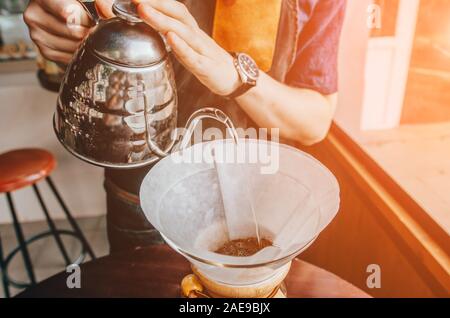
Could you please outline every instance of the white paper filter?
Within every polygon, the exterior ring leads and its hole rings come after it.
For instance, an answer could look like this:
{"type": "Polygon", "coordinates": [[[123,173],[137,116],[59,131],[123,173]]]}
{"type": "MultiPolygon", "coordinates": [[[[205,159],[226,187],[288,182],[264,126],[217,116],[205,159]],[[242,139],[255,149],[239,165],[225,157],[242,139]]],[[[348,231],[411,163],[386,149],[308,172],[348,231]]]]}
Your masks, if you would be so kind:
{"type": "Polygon", "coordinates": [[[231,140],[222,140],[194,145],[180,153],[174,154],[162,160],[151,170],[142,183],[140,194],[142,208],[147,218],[173,248],[181,252],[205,275],[222,283],[237,284],[249,284],[258,282],[268,278],[310,244],[331,221],[337,213],[339,205],[339,188],[336,179],[322,164],[310,156],[292,147],[261,140],[242,140],[237,145],[231,140]],[[262,236],[271,239],[275,246],[267,248],[250,257],[235,257],[220,255],[213,252],[228,240],[255,237],[256,232],[251,209],[252,203],[262,236]],[[255,162],[254,153],[262,150],[271,152],[278,164],[278,169],[267,169],[269,161],[255,162]],[[229,268],[229,266],[251,266],[266,263],[272,264],[249,269],[245,268],[229,268]],[[233,156],[247,156],[239,164],[229,159],[233,156]],[[199,153],[206,154],[203,160],[199,161],[199,153]],[[214,149],[215,162],[210,153],[214,149]]]}

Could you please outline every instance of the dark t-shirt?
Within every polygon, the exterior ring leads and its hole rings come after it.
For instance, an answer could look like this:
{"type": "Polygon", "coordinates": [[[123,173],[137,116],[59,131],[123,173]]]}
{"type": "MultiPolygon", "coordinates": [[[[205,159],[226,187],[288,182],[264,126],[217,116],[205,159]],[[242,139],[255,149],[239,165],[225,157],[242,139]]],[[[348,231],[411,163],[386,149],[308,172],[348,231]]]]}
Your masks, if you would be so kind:
{"type": "Polygon", "coordinates": [[[337,65],[338,55],[339,41],[344,18],[346,2],[345,0],[296,0],[299,6],[298,25],[299,31],[296,58],[294,63],[286,78],[286,83],[295,87],[312,89],[326,95],[336,93],[338,88],[338,69],[337,65]]]}
{"type": "MultiPolygon", "coordinates": [[[[326,95],[336,93],[338,80],[337,65],[337,59],[339,39],[344,16],[346,0],[290,0],[289,3],[296,7],[287,7],[294,12],[288,16],[295,20],[290,22],[296,29],[296,38],[294,58],[285,78],[285,83],[294,87],[312,89],[326,95]]],[[[221,107],[226,101],[211,93],[180,64],[174,59],[175,74],[177,83],[178,99],[179,127],[184,126],[187,118],[196,108],[205,107],[221,107]]],[[[138,193],[142,179],[152,166],[134,170],[106,170],[106,175],[114,184],[131,193],[138,193]]],[[[214,15],[215,1],[211,0],[200,1],[196,0],[184,0],[203,30],[211,34],[214,15]]],[[[225,112],[231,116],[236,126],[251,126],[255,125],[247,115],[238,107],[233,108],[227,105],[225,112]]],[[[283,38],[283,34],[279,34],[277,45],[283,46],[288,40],[283,38]]]]}

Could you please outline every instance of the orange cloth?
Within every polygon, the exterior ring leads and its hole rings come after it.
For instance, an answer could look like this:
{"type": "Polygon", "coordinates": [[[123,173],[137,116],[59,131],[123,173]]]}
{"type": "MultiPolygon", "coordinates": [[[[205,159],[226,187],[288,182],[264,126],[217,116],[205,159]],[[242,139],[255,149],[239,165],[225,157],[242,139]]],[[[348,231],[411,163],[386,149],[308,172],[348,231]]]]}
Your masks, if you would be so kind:
{"type": "Polygon", "coordinates": [[[281,10],[282,0],[217,0],[213,30],[213,37],[222,47],[228,51],[247,53],[254,58],[261,70],[266,71],[270,70],[274,56],[281,10]]]}

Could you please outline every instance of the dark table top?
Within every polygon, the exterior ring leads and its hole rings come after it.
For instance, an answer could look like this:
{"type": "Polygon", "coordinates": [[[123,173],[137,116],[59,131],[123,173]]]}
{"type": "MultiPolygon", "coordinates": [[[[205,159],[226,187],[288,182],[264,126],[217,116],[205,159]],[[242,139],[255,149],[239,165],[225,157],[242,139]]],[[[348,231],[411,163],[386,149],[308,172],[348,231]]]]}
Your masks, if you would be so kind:
{"type": "MultiPolygon", "coordinates": [[[[81,265],[81,289],[68,289],[66,282],[70,273],[62,272],[22,292],[18,297],[128,297],[170,298],[180,297],[180,283],[183,277],[191,272],[189,262],[165,245],[157,245],[119,254],[107,256],[81,265]]],[[[295,298],[336,297],[342,298],[349,297],[368,297],[367,294],[344,280],[325,270],[297,259],[292,262],[291,269],[285,281],[289,297],[295,298]]]]}

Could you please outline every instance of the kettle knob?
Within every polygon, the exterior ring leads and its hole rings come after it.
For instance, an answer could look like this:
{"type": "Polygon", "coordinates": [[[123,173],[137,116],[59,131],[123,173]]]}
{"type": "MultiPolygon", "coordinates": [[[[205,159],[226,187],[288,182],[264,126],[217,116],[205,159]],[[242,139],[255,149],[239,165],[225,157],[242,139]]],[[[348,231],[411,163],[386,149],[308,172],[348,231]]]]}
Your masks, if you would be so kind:
{"type": "Polygon", "coordinates": [[[137,23],[142,22],[138,15],[136,5],[129,0],[116,0],[113,5],[112,9],[115,15],[118,17],[131,23],[137,23]]]}

